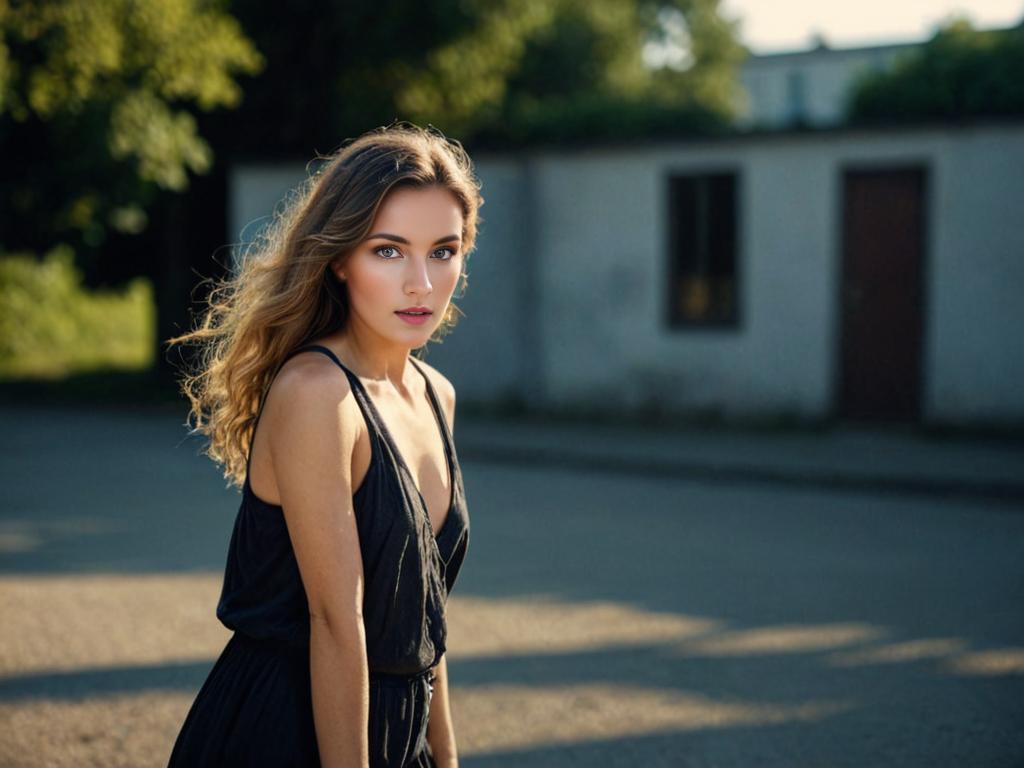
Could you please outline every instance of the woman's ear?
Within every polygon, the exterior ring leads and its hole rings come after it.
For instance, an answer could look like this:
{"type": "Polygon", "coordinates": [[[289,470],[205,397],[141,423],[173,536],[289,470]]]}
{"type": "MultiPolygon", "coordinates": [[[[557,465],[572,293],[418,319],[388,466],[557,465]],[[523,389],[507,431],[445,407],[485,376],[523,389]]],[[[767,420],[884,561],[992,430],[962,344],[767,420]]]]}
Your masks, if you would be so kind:
{"type": "Polygon", "coordinates": [[[340,282],[344,282],[346,278],[345,275],[345,271],[341,262],[339,261],[335,261],[330,263],[330,268],[340,282]]]}

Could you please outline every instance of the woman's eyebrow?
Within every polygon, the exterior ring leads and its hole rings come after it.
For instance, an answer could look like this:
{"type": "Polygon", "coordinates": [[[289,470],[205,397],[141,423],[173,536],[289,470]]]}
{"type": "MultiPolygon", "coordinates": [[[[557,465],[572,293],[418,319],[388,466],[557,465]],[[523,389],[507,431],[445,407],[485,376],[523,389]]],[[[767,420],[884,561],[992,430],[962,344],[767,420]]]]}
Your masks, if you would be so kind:
{"type": "MultiPolygon", "coordinates": [[[[397,235],[386,233],[375,233],[367,237],[366,240],[377,239],[385,239],[409,245],[410,241],[403,237],[397,235]]],[[[440,238],[434,242],[434,245],[454,241],[459,241],[461,238],[456,234],[453,234],[440,238]]]]}

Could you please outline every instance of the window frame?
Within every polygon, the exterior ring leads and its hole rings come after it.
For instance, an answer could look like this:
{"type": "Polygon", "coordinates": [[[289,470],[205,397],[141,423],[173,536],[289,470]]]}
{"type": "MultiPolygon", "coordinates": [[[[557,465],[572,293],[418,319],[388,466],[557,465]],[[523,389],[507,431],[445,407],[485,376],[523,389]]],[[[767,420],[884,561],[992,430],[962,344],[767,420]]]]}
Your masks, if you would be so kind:
{"type": "Polygon", "coordinates": [[[664,203],[666,218],[665,289],[662,293],[664,304],[663,318],[666,329],[670,331],[715,330],[740,330],[742,315],[740,304],[742,281],[741,275],[743,242],[742,233],[743,211],[742,207],[743,171],[735,163],[669,168],[664,175],[664,203]],[[694,180],[728,176],[732,183],[733,235],[732,263],[733,271],[733,298],[731,310],[728,314],[710,319],[698,320],[688,318],[679,312],[676,297],[677,287],[682,275],[679,270],[680,261],[677,257],[681,248],[677,196],[677,181],[686,179],[694,180]]]}

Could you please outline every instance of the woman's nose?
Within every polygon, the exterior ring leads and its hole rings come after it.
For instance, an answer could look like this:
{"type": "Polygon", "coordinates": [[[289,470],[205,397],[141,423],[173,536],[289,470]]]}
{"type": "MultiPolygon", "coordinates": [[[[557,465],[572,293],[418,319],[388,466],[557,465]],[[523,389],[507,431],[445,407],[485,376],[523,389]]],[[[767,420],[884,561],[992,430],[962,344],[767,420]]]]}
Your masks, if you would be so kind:
{"type": "Polygon", "coordinates": [[[407,265],[407,271],[405,277],[405,289],[407,293],[426,294],[432,292],[432,285],[430,280],[426,261],[414,258],[408,260],[407,265]]]}

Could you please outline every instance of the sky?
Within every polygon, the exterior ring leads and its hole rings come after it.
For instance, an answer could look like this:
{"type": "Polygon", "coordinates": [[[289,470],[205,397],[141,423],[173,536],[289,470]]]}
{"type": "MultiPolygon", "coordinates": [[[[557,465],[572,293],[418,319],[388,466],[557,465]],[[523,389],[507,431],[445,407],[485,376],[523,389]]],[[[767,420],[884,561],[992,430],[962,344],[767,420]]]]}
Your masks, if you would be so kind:
{"type": "Polygon", "coordinates": [[[741,19],[740,40],[757,54],[809,48],[814,33],[820,33],[830,46],[839,48],[893,42],[907,42],[927,39],[933,34],[935,27],[952,13],[961,12],[978,28],[1008,27],[1017,23],[1024,15],[1024,0],[973,0],[969,2],[940,0],[803,0],[721,0],[721,12],[728,17],[741,19]]]}

